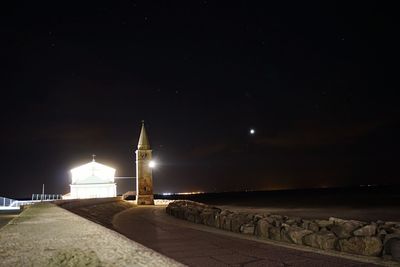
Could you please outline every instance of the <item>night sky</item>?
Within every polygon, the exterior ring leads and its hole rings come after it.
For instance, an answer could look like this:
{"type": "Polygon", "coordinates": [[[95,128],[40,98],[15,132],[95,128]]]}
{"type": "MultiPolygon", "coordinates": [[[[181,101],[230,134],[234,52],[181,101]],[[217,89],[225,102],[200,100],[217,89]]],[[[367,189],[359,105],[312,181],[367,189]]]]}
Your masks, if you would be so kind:
{"type": "MultiPolygon", "coordinates": [[[[134,154],[139,136],[141,120],[145,120],[154,156],[159,164],[153,174],[156,192],[262,190],[344,186],[366,184],[399,184],[400,110],[398,92],[398,69],[399,29],[397,9],[384,1],[305,2],[301,1],[119,1],[9,1],[0,4],[1,23],[0,136],[1,161],[0,195],[17,198],[41,192],[43,182],[47,193],[69,193],[70,169],[91,160],[94,153],[98,162],[117,168],[117,176],[135,176],[134,154]]],[[[134,190],[134,181],[124,180],[118,191],[134,190]]]]}

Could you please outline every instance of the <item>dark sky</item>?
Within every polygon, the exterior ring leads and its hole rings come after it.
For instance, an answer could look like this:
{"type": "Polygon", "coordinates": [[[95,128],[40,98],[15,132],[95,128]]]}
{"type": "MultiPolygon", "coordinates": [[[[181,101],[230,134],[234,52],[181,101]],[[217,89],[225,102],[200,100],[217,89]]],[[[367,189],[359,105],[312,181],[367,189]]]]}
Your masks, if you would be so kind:
{"type": "MultiPolygon", "coordinates": [[[[137,1],[8,1],[1,4],[1,81],[0,120],[1,175],[0,196],[21,197],[40,192],[44,182],[48,193],[65,193],[69,191],[69,168],[91,161],[91,154],[97,154],[97,161],[116,167],[118,176],[135,176],[134,151],[138,140],[141,120],[145,119],[154,155],[160,165],[154,172],[155,192],[253,190],[399,183],[400,147],[398,81],[399,24],[397,10],[386,1],[335,2],[331,1],[137,1]],[[253,127],[257,133],[252,136],[248,132],[253,127]]],[[[119,190],[129,190],[127,179],[119,190]]]]}

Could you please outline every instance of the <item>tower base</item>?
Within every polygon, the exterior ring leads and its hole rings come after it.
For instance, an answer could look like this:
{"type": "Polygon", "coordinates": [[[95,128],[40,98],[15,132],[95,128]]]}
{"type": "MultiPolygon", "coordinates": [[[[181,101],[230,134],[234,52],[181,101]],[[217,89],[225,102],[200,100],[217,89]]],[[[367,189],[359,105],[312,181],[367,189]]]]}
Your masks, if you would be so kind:
{"type": "Polygon", "coordinates": [[[154,199],[153,195],[136,195],[136,204],[139,205],[154,205],[154,199]]]}

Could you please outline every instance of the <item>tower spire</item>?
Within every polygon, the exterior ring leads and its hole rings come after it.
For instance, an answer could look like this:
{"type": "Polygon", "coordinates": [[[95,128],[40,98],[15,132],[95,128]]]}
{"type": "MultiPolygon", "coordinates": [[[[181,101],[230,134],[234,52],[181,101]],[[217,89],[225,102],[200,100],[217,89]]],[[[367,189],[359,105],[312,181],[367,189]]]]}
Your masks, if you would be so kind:
{"type": "Polygon", "coordinates": [[[142,120],[142,125],[140,135],[138,146],[138,149],[141,150],[145,150],[150,149],[150,146],[146,131],[145,129],[144,120],[142,120]]]}
{"type": "Polygon", "coordinates": [[[152,170],[150,164],[152,157],[152,152],[147,135],[145,128],[144,121],[142,121],[142,126],[138,146],[138,148],[135,153],[136,153],[136,205],[154,205],[153,187],[152,170]]]}

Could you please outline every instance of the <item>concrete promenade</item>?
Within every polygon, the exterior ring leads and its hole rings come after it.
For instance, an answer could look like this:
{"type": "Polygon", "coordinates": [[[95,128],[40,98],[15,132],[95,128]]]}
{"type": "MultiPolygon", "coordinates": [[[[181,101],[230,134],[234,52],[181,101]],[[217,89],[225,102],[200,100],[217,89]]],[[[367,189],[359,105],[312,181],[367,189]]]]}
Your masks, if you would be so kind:
{"type": "Polygon", "coordinates": [[[178,263],[115,232],[52,204],[38,204],[30,207],[6,225],[0,229],[0,266],[99,266],[183,266],[178,263]]]}
{"type": "Polygon", "coordinates": [[[140,243],[182,263],[192,266],[322,266],[377,266],[363,257],[356,257],[345,255],[322,253],[313,249],[298,249],[269,242],[262,242],[249,238],[245,238],[241,235],[201,225],[194,224],[168,216],[165,212],[165,207],[155,206],[151,207],[139,206],[118,213],[113,220],[113,228],[131,239],[140,243]]]}

